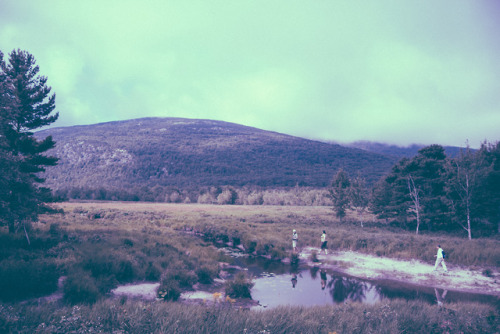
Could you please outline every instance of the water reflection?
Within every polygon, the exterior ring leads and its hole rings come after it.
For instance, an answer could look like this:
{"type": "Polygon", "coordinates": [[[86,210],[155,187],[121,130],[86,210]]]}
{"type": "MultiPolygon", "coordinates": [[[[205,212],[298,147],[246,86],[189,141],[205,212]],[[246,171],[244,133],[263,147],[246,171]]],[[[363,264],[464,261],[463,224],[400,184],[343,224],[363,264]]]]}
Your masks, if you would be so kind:
{"type": "Polygon", "coordinates": [[[252,296],[254,300],[258,300],[260,304],[266,307],[272,307],[280,305],[300,305],[304,306],[323,305],[330,305],[348,302],[361,302],[372,303],[382,299],[376,287],[369,283],[352,278],[344,277],[329,272],[323,268],[313,268],[309,270],[295,270],[291,268],[289,273],[277,275],[272,275],[266,272],[254,279],[255,284],[252,290],[252,296]]]}
{"type": "Polygon", "coordinates": [[[338,277],[332,277],[332,279],[328,282],[327,286],[332,297],[335,303],[342,303],[348,300],[356,302],[362,302],[366,300],[365,292],[371,288],[371,284],[354,279],[350,278],[336,276],[338,277]]]}
{"type": "Polygon", "coordinates": [[[442,294],[440,294],[437,288],[434,288],[435,293],[438,306],[442,307],[445,299],[448,292],[447,290],[443,290],[442,294]]]}
{"type": "Polygon", "coordinates": [[[239,258],[235,259],[237,265],[245,269],[254,279],[255,284],[251,292],[253,300],[259,301],[262,306],[273,307],[284,305],[311,306],[320,305],[333,305],[341,303],[357,302],[371,304],[386,299],[392,299],[397,298],[409,300],[416,299],[428,302],[429,304],[440,305],[451,302],[471,301],[496,305],[499,301],[499,297],[442,290],[431,287],[414,286],[400,282],[390,281],[367,281],[342,275],[320,267],[305,268],[297,265],[285,265],[281,263],[260,258],[239,258]]]}
{"type": "Polygon", "coordinates": [[[326,288],[327,276],[325,269],[321,269],[320,278],[321,276],[321,289],[324,290],[326,288]]]}
{"type": "Polygon", "coordinates": [[[292,284],[292,287],[295,288],[297,284],[297,274],[293,273],[292,276],[291,280],[292,284]]]}

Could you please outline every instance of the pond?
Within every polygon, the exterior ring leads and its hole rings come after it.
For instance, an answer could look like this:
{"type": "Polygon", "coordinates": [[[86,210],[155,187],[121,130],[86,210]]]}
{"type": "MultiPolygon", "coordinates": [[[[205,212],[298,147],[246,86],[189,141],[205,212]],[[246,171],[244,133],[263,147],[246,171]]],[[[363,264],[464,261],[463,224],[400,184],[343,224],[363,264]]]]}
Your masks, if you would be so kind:
{"type": "Polygon", "coordinates": [[[350,277],[317,267],[307,268],[299,266],[287,265],[261,258],[249,258],[241,257],[235,259],[236,264],[245,269],[254,279],[254,286],[251,291],[252,298],[260,303],[258,308],[270,308],[285,305],[306,306],[333,305],[343,303],[357,302],[370,304],[389,299],[396,298],[410,300],[417,299],[425,301],[431,304],[439,304],[453,302],[467,302],[471,301],[493,305],[497,305],[499,301],[498,297],[478,294],[466,293],[450,290],[437,289],[430,287],[417,286],[389,280],[381,281],[371,281],[350,277]]]}

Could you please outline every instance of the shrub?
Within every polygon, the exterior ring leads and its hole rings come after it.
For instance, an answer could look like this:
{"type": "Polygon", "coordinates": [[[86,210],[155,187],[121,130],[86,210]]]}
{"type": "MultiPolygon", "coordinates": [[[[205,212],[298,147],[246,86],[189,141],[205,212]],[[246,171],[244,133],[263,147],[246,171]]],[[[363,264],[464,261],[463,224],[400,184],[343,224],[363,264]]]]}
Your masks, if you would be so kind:
{"type": "Polygon", "coordinates": [[[161,272],[156,265],[151,262],[149,262],[147,269],[146,267],[145,275],[145,279],[151,281],[157,281],[159,280],[161,276],[161,272]]]}
{"type": "Polygon", "coordinates": [[[14,260],[8,260],[0,262],[0,300],[13,301],[42,296],[56,291],[59,274],[56,266],[54,263],[41,260],[31,260],[30,262],[19,259],[14,260]]]}
{"type": "Polygon", "coordinates": [[[91,272],[93,277],[97,278],[108,277],[114,277],[119,282],[129,282],[135,278],[135,270],[134,266],[130,260],[123,258],[119,255],[115,255],[111,253],[99,254],[97,248],[94,252],[87,254],[82,264],[83,268],[91,272]]]}
{"type": "Polygon", "coordinates": [[[226,295],[232,298],[251,298],[251,289],[255,284],[242,272],[240,272],[231,280],[226,281],[225,290],[226,295]]]}
{"type": "Polygon", "coordinates": [[[76,270],[69,275],[68,276],[64,283],[64,300],[71,304],[77,304],[81,303],[88,304],[92,304],[96,302],[100,297],[100,293],[95,280],[88,272],[80,270],[76,270]]]}
{"type": "Polygon", "coordinates": [[[317,256],[318,255],[316,250],[314,250],[311,252],[310,259],[313,262],[319,262],[319,260],[317,256]]]}
{"type": "Polygon", "coordinates": [[[122,240],[124,246],[128,247],[132,247],[134,246],[134,242],[130,239],[129,238],[125,238],[124,240],[123,238],[123,242],[122,240]]]}
{"type": "Polygon", "coordinates": [[[209,284],[213,283],[213,278],[217,275],[217,271],[213,270],[206,266],[203,266],[195,271],[198,278],[198,282],[204,284],[209,284]]]}
{"type": "Polygon", "coordinates": [[[186,269],[182,268],[168,268],[162,275],[160,283],[164,282],[173,281],[177,281],[179,286],[182,288],[191,288],[197,281],[197,277],[195,273],[186,269]]]}
{"type": "Polygon", "coordinates": [[[116,268],[115,275],[116,279],[120,282],[129,282],[133,280],[135,276],[135,270],[133,265],[131,261],[124,259],[120,259],[116,264],[116,268]]]}
{"type": "Polygon", "coordinates": [[[63,233],[63,232],[59,224],[55,223],[50,225],[49,232],[50,236],[51,236],[55,238],[60,238],[60,237],[63,233]]]}
{"type": "Polygon", "coordinates": [[[247,241],[247,245],[246,243],[245,247],[248,253],[254,253],[252,252],[256,251],[257,243],[257,241],[247,241]]]}
{"type": "Polygon", "coordinates": [[[166,278],[168,279],[162,279],[162,280],[158,289],[158,297],[163,299],[166,300],[176,301],[180,297],[181,291],[180,287],[179,282],[171,278],[166,278]]]}
{"type": "Polygon", "coordinates": [[[483,275],[487,277],[493,277],[492,271],[488,268],[486,270],[485,268],[482,272],[483,275]]]}

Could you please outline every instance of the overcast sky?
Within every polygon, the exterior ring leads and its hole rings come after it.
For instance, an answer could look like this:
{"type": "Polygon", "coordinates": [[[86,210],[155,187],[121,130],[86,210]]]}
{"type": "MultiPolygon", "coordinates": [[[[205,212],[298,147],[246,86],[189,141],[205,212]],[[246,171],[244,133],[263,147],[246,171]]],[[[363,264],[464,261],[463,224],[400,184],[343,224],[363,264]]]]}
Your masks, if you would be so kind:
{"type": "Polygon", "coordinates": [[[55,126],[80,125],[150,116],[161,117],[182,117],[221,120],[308,138],[344,142],[366,140],[405,145],[413,143],[463,146],[467,140],[475,148],[484,140],[492,142],[500,141],[500,0],[429,0],[407,1],[398,0],[232,1],[109,1],[0,0],[0,48],[6,55],[16,47],[31,52],[56,95],[56,103],[60,116],[55,126]]]}

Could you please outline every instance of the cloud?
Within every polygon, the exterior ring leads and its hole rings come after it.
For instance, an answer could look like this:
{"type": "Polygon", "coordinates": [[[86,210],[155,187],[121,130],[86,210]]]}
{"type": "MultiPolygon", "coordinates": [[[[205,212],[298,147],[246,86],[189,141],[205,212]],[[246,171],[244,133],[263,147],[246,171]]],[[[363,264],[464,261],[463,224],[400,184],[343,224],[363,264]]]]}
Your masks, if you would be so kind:
{"type": "Polygon", "coordinates": [[[497,65],[500,44],[497,34],[500,24],[491,2],[451,0],[404,3],[394,0],[378,2],[316,2],[308,4],[286,1],[257,1],[247,2],[95,1],[75,2],[52,0],[42,2],[5,0],[0,15],[0,43],[5,54],[18,47],[32,52],[57,95],[57,104],[62,113],[57,125],[83,124],[148,116],[167,116],[219,119],[310,138],[345,141],[364,139],[402,144],[417,142],[461,145],[468,138],[476,147],[482,139],[499,140],[493,125],[500,125],[499,106],[500,69],[497,65]]]}

